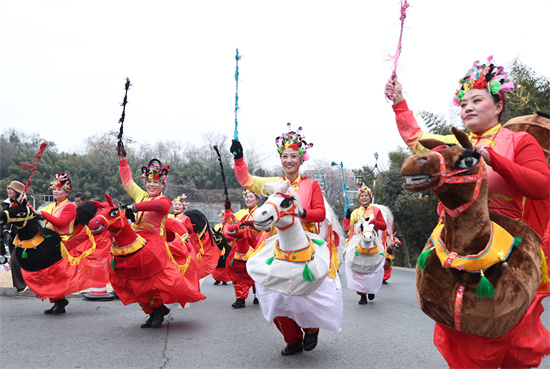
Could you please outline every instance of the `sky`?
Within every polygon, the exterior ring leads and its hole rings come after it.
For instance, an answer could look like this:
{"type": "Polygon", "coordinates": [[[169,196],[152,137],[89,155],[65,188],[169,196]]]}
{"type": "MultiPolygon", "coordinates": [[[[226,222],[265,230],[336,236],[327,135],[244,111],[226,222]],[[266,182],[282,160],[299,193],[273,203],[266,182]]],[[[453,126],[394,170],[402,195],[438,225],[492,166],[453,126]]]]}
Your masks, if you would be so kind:
{"type": "MultiPolygon", "coordinates": [[[[301,0],[255,1],[73,0],[0,0],[0,123],[2,132],[12,128],[55,142],[60,151],[83,153],[86,139],[111,130],[118,130],[126,76],[131,80],[124,129],[125,136],[140,142],[174,141],[200,145],[204,134],[214,132],[233,137],[235,96],[235,49],[239,48],[239,139],[245,149],[255,147],[268,169],[278,164],[274,139],[287,129],[287,121],[296,129],[302,125],[306,140],[315,144],[309,151],[312,161],[306,163],[305,170],[316,160],[341,162],[347,170],[375,164],[374,152],[379,154],[378,166],[383,170],[388,168],[388,153],[403,145],[395,125],[394,112],[382,93],[394,65],[386,59],[395,53],[401,28],[399,0],[301,0]]],[[[409,107],[416,113],[422,110],[451,115],[451,102],[459,80],[476,60],[484,61],[491,54],[497,64],[507,66],[516,57],[540,75],[550,77],[550,51],[548,47],[550,0],[488,1],[409,0],[397,75],[403,86],[409,107]]]]}

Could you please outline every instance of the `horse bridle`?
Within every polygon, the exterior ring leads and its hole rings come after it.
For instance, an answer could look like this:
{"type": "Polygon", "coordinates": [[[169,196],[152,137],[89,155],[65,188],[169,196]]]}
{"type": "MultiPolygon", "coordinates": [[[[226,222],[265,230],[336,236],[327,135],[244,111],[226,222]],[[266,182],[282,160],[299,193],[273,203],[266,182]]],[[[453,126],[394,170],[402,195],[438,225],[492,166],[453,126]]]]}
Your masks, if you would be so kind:
{"type": "Polygon", "coordinates": [[[438,151],[432,151],[439,157],[440,169],[440,181],[434,189],[437,189],[446,183],[449,184],[455,184],[476,182],[476,184],[472,198],[470,201],[453,209],[449,209],[443,203],[442,205],[449,216],[455,217],[469,208],[478,200],[482,181],[487,175],[485,168],[481,165],[483,162],[483,158],[481,158],[477,165],[471,168],[461,169],[448,172],[447,171],[444,157],[438,151]],[[475,168],[479,167],[478,173],[469,175],[456,176],[456,175],[470,170],[475,168]]]}
{"type": "Polygon", "coordinates": [[[7,219],[7,223],[10,223],[23,221],[23,225],[21,226],[15,226],[19,229],[25,228],[27,224],[28,221],[33,219],[37,216],[31,211],[31,209],[27,206],[26,205],[27,213],[25,217],[21,217],[11,218],[9,213],[8,210],[3,211],[6,215],[7,219]]]}
{"type": "Polygon", "coordinates": [[[97,217],[104,219],[107,224],[107,227],[114,224],[118,221],[120,220],[121,222],[121,229],[117,232],[116,233],[110,232],[115,236],[117,236],[121,232],[125,225],[125,220],[126,218],[123,211],[122,213],[119,208],[119,214],[114,218],[110,220],[105,217],[105,216],[101,214],[97,215],[97,217]]]}
{"type": "MultiPolygon", "coordinates": [[[[283,217],[289,215],[293,216],[292,217],[292,222],[288,226],[282,227],[275,226],[278,230],[283,231],[290,228],[295,222],[295,218],[299,216],[295,211],[297,207],[296,203],[293,200],[293,203],[291,207],[287,210],[283,211],[279,211],[278,206],[274,203],[271,201],[265,201],[264,204],[268,204],[274,207],[277,217],[276,223],[283,217]]],[[[291,195],[285,194],[278,192],[276,194],[288,199],[292,197],[291,195]]]]}

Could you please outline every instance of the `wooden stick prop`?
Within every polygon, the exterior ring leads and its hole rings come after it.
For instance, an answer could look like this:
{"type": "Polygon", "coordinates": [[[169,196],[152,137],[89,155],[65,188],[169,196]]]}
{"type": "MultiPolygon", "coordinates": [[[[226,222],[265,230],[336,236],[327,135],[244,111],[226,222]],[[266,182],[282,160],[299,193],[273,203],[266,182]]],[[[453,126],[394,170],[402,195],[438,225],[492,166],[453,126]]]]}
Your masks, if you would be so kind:
{"type": "Polygon", "coordinates": [[[221,156],[219,151],[216,145],[213,146],[213,147],[216,152],[218,158],[219,164],[220,162],[222,180],[224,187],[224,193],[227,201],[229,200],[228,191],[226,186],[226,182],[223,165],[221,156]]]}
{"type": "Polygon", "coordinates": [[[238,49],[236,49],[236,53],[235,57],[236,61],[235,78],[236,83],[235,104],[235,112],[234,110],[235,116],[234,141],[238,141],[238,108],[239,110],[238,101],[238,86],[239,72],[239,68],[238,63],[241,58],[239,54],[238,49]]]}
{"type": "MultiPolygon", "coordinates": [[[[402,39],[405,17],[406,19],[406,12],[409,5],[407,0],[401,0],[401,7],[400,11],[401,15],[400,17],[401,27],[399,41],[397,47],[396,53],[387,60],[393,60],[393,70],[388,82],[393,82],[396,77],[396,71],[399,57],[401,53],[402,47],[402,39]]],[[[395,89],[391,90],[385,90],[385,95],[388,100],[392,100],[397,93],[395,89]]],[[[393,84],[390,85],[393,86],[393,84]]]]}
{"type": "Polygon", "coordinates": [[[131,86],[129,78],[127,77],[125,85],[125,93],[123,101],[121,105],[123,108],[122,114],[120,120],[119,118],[120,128],[119,133],[117,137],[118,140],[117,145],[117,152],[122,155],[126,157],[126,151],[124,147],[124,145],[122,141],[123,130],[123,126],[125,118],[125,110],[127,102],[127,94],[130,86],[131,86]]]}
{"type": "Polygon", "coordinates": [[[26,192],[30,185],[33,176],[35,172],[39,162],[48,144],[46,140],[41,139],[39,142],[39,150],[35,157],[34,161],[33,159],[34,167],[31,162],[31,164],[26,164],[22,162],[20,162],[21,166],[25,171],[30,170],[32,171],[29,179],[25,187],[24,188],[23,192],[26,192]]]}

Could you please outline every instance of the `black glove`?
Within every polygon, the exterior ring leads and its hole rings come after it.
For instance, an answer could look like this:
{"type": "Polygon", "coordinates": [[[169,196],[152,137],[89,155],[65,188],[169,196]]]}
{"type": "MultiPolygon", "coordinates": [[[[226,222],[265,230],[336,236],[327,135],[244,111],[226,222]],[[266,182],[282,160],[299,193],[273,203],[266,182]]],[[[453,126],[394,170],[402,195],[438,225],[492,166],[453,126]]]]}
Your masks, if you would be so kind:
{"type": "Polygon", "coordinates": [[[231,209],[231,201],[228,199],[227,198],[224,204],[225,209],[227,210],[231,209]]]}
{"type": "Polygon", "coordinates": [[[307,214],[306,209],[302,209],[302,211],[299,215],[300,218],[303,219],[305,218],[307,214]]]}
{"type": "Polygon", "coordinates": [[[125,149],[124,145],[122,141],[118,141],[117,146],[117,153],[119,157],[126,157],[127,153],[125,149]]]}
{"type": "Polygon", "coordinates": [[[231,143],[230,151],[236,160],[237,159],[241,159],[243,156],[243,149],[241,143],[237,140],[232,140],[232,145],[231,143]]]}
{"type": "Polygon", "coordinates": [[[129,204],[131,205],[123,205],[119,208],[125,212],[125,214],[126,218],[130,220],[133,224],[136,221],[134,211],[132,210],[133,206],[132,205],[134,204],[129,204]]]}
{"type": "Polygon", "coordinates": [[[345,217],[346,219],[350,219],[351,217],[352,212],[351,208],[348,208],[346,211],[345,217]]]}

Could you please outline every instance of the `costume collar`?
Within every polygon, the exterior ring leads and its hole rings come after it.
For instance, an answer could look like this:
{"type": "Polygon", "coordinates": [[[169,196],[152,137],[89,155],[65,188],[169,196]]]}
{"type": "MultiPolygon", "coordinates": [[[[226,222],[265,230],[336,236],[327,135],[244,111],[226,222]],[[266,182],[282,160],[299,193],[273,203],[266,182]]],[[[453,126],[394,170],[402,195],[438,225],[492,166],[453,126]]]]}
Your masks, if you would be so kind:
{"type": "Polygon", "coordinates": [[[290,251],[286,251],[279,248],[279,240],[277,239],[275,244],[274,251],[275,258],[281,260],[292,262],[306,262],[312,259],[315,252],[314,244],[310,239],[309,245],[304,248],[296,250],[290,251]]]}
{"type": "Polygon", "coordinates": [[[284,180],[288,180],[290,183],[290,185],[295,185],[299,183],[302,179],[301,175],[300,174],[292,181],[285,175],[283,179],[284,180]]]}
{"type": "Polygon", "coordinates": [[[504,229],[494,222],[491,222],[491,236],[487,245],[483,250],[476,254],[463,256],[459,255],[455,252],[450,252],[441,238],[441,234],[444,227],[442,223],[437,226],[432,233],[431,240],[435,247],[437,255],[443,268],[453,268],[470,272],[478,272],[481,270],[485,270],[497,263],[506,260],[510,253],[514,244],[514,238],[504,229]]]}
{"type": "Polygon", "coordinates": [[[360,239],[356,247],[356,251],[363,254],[370,254],[379,253],[380,251],[379,246],[376,242],[376,240],[373,240],[375,246],[374,248],[366,249],[361,248],[360,244],[361,242],[361,240],[360,239]]]}
{"type": "Polygon", "coordinates": [[[502,127],[500,123],[497,123],[497,124],[478,134],[473,132],[470,132],[469,137],[470,137],[470,141],[474,142],[476,144],[482,139],[490,138],[494,135],[499,132],[502,127]]]}
{"type": "Polygon", "coordinates": [[[17,247],[26,248],[33,248],[37,246],[44,241],[44,237],[42,233],[38,232],[32,239],[28,240],[24,240],[24,241],[20,240],[18,236],[14,239],[13,244],[17,246],[17,247]]]}

